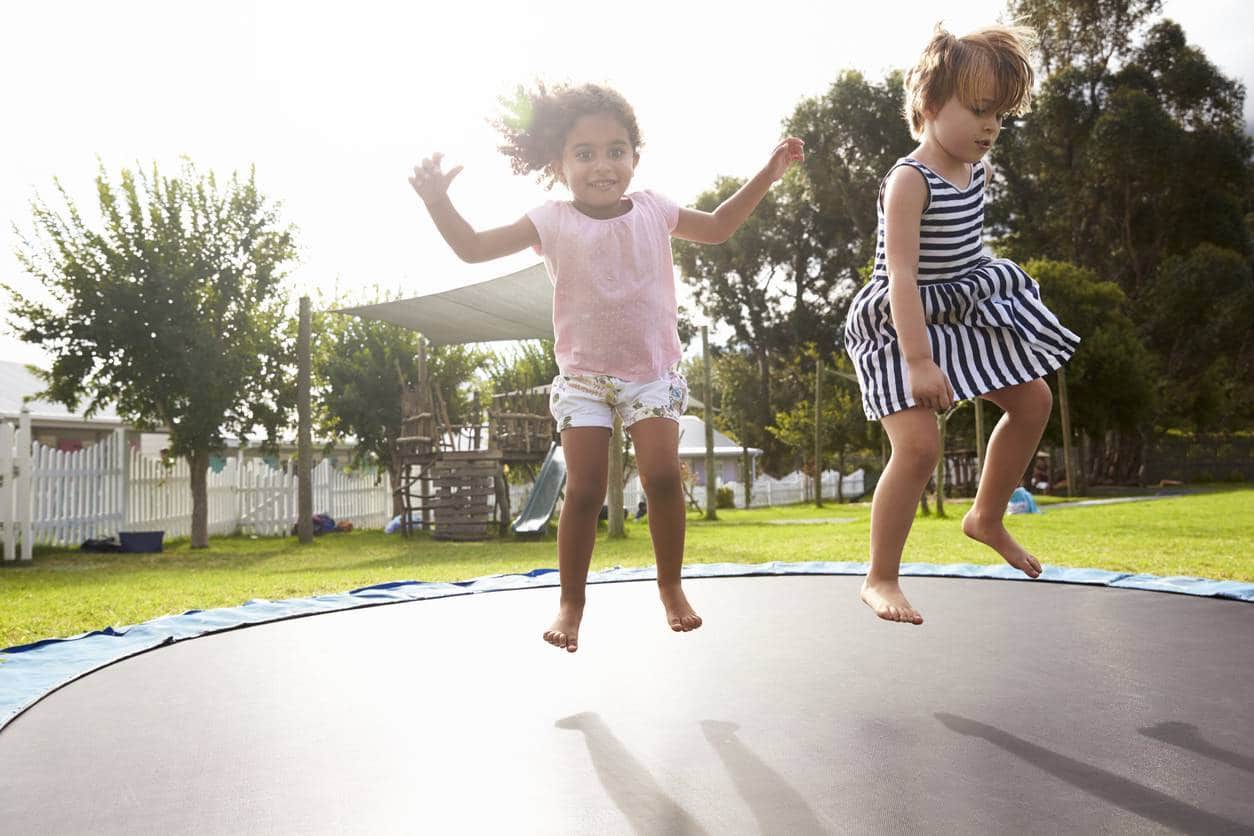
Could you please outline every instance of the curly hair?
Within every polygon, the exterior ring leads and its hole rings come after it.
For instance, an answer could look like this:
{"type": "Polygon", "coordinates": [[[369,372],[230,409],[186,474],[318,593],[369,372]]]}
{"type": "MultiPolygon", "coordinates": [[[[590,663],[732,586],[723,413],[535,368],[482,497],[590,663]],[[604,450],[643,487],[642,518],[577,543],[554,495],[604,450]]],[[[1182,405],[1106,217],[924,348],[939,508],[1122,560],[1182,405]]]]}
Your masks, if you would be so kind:
{"type": "Polygon", "coordinates": [[[1029,54],[1036,33],[1025,27],[987,27],[957,38],[938,24],[930,41],[915,66],[908,71],[905,78],[904,114],[914,138],[922,137],[926,111],[937,112],[954,94],[966,107],[974,107],[990,81],[993,86],[991,108],[994,112],[1017,116],[1029,111],[1034,75],[1029,54]]]}
{"type": "Polygon", "coordinates": [[[567,135],[578,119],[589,114],[609,113],[619,120],[627,131],[632,149],[638,151],[642,144],[641,135],[632,106],[617,91],[595,84],[585,84],[577,86],[561,85],[550,89],[538,81],[534,89],[528,90],[519,85],[514,97],[500,99],[504,113],[492,123],[506,140],[498,149],[510,158],[512,170],[517,174],[536,173],[538,181],[550,188],[558,179],[557,162],[561,157],[567,135]]]}

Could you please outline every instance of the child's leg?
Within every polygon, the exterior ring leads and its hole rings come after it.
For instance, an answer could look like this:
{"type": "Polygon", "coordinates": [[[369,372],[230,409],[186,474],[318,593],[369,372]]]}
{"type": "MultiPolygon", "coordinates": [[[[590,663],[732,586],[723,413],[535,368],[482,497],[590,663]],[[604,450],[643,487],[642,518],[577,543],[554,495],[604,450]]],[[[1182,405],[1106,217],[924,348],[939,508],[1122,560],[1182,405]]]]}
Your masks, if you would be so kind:
{"type": "Polygon", "coordinates": [[[924,619],[910,604],[900,589],[898,576],[903,549],[914,518],[921,494],[934,470],[939,454],[939,433],[935,413],[925,408],[916,407],[884,417],[881,422],[890,439],[892,451],[887,465],[876,487],[872,504],[870,549],[871,565],[861,593],[862,599],[881,619],[921,624],[924,619]]]}
{"type": "Polygon", "coordinates": [[[567,471],[567,480],[558,529],[558,557],[561,592],[558,616],[544,636],[545,640],[572,653],[577,650],[579,627],[584,609],[586,581],[596,536],[597,519],[605,496],[607,480],[609,431],[601,427],[578,427],[563,430],[561,436],[567,471]]]}
{"type": "Polygon", "coordinates": [[[990,437],[982,474],[973,506],[963,519],[963,530],[968,536],[993,548],[1011,565],[1033,578],[1040,576],[1042,565],[1015,540],[1004,527],[1003,520],[1011,494],[1019,484],[1038,446],[1052,409],[1052,393],[1044,380],[1038,379],[992,392],[983,396],[1005,411],[990,437]]]}
{"type": "Polygon", "coordinates": [[[635,451],[637,465],[647,498],[648,522],[656,559],[659,591],[670,627],[676,631],[688,631],[701,627],[702,621],[686,599],[681,584],[686,518],[678,455],[678,424],[667,418],[646,418],[635,423],[629,428],[635,451]]]}

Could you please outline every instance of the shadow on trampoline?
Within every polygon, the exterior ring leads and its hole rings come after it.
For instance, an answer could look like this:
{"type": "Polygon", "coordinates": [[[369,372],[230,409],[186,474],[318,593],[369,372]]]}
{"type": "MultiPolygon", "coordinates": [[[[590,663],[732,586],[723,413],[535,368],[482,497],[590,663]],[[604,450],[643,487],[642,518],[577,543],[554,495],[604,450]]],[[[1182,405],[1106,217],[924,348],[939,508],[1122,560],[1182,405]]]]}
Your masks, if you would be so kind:
{"type": "MultiPolygon", "coordinates": [[[[555,721],[555,727],[583,732],[597,776],[612,800],[638,833],[708,833],[695,818],[670,797],[652,775],[611,730],[598,713],[584,712],[555,721]]],[[[822,834],[828,831],[801,794],[736,736],[740,726],[732,721],[703,720],[701,726],[705,737],[724,764],[740,796],[745,800],[763,831],[796,834],[822,834]]]]}
{"type": "Polygon", "coordinates": [[[1185,749],[1244,771],[1254,773],[1254,758],[1217,746],[1202,737],[1196,725],[1178,721],[1164,721],[1153,726],[1139,729],[1139,733],[1147,737],[1185,749]]]}
{"type": "Polygon", "coordinates": [[[612,732],[598,713],[584,712],[560,719],[553,724],[558,728],[582,732],[598,778],[612,801],[626,817],[635,831],[641,833],[668,833],[703,834],[708,833],[691,815],[669,796],[648,770],[612,732]]]}
{"type": "Polygon", "coordinates": [[[724,721],[704,720],[701,724],[704,735],[724,764],[741,796],[749,806],[763,833],[820,834],[828,832],[802,795],[777,772],[769,766],[737,736],[739,724],[724,721]]]}
{"type": "Polygon", "coordinates": [[[1244,832],[1247,826],[1239,822],[1214,814],[1109,771],[1090,765],[1030,742],[990,725],[948,713],[938,712],[933,715],[950,730],[963,735],[980,737],[1042,770],[1082,790],[1132,813],[1170,828],[1186,832],[1244,832]]]}

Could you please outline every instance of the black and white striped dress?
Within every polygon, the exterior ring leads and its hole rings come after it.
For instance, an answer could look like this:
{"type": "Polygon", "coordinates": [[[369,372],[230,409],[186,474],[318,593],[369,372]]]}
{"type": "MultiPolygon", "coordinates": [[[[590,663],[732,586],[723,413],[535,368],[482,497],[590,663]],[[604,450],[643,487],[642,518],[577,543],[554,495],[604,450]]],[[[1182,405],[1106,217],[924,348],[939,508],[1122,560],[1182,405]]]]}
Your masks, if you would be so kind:
{"type": "MultiPolygon", "coordinates": [[[[1061,367],[1074,353],[1080,338],[1063,326],[1041,301],[1038,284],[1015,263],[984,254],[982,230],[985,189],[985,164],[973,164],[971,181],[965,189],[959,189],[913,158],[902,158],[889,172],[904,164],[917,169],[925,179],[930,195],[921,219],[918,282],[933,359],[947,376],[958,401],[1039,378],[1061,367]]],[[[845,346],[857,370],[866,416],[874,420],[916,405],[890,313],[883,191],[881,186],[876,256],[872,278],[854,297],[846,319],[845,346]]]]}

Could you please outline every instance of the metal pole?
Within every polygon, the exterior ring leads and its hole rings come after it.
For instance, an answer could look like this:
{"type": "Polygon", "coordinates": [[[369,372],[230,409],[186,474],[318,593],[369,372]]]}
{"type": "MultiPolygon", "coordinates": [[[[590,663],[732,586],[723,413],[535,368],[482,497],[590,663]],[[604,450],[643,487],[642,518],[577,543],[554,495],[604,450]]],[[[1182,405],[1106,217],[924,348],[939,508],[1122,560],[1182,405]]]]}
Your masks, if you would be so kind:
{"type": "Polygon", "coordinates": [[[701,329],[703,369],[703,390],[706,450],[705,461],[706,501],[705,520],[717,520],[717,494],[714,449],[714,437],[711,370],[708,335],[708,326],[703,325],[701,329]]]}

